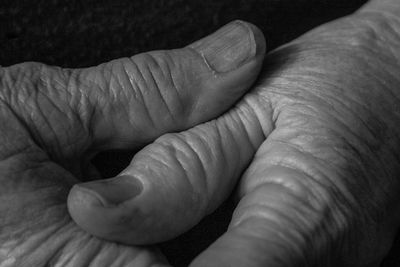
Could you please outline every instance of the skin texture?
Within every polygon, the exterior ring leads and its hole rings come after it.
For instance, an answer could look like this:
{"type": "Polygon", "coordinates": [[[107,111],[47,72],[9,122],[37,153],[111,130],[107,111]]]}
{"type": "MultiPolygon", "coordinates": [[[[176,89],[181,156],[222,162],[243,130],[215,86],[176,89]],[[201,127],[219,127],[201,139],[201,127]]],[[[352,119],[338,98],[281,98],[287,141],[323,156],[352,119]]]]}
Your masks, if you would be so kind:
{"type": "MultiPolygon", "coordinates": [[[[400,42],[399,23],[393,6],[382,11],[380,6],[370,6],[351,16],[320,27],[272,53],[267,57],[260,81],[234,108],[220,118],[181,133],[165,135],[139,153],[123,173],[139,177],[145,189],[138,199],[113,209],[127,210],[149,192],[156,196],[150,189],[165,190],[166,194],[177,185],[180,192],[190,192],[183,195],[174,194],[184,211],[197,208],[192,205],[198,203],[200,217],[214,209],[226,196],[241,173],[246,169],[239,182],[239,203],[227,233],[196,259],[191,266],[376,266],[388,250],[398,226],[399,154],[400,141],[398,137],[400,119],[399,106],[399,52],[396,48],[400,42]],[[171,180],[172,186],[158,187],[152,184],[170,174],[183,179],[171,180]],[[154,164],[150,177],[141,163],[154,164]],[[183,202],[181,198],[196,199],[196,202],[183,202]]],[[[78,191],[71,191],[70,196],[70,211],[81,209],[89,218],[92,214],[109,212],[90,205],[74,206],[78,191]]],[[[115,246],[115,250],[109,254],[96,251],[91,254],[116,259],[129,249],[115,246]]],[[[48,242],[60,242],[66,244],[66,251],[72,249],[61,235],[49,234],[48,242]]],[[[107,238],[133,243],[118,233],[99,233],[107,238]]],[[[143,209],[160,206],[144,201],[138,205],[143,209]]],[[[136,236],[147,236],[148,232],[134,233],[138,230],[128,228],[136,236]]],[[[11,133],[19,132],[18,125],[10,125],[11,133]]],[[[148,216],[149,222],[161,214],[157,212],[148,216]]],[[[113,243],[103,243],[96,248],[111,247],[113,243]]],[[[168,205],[162,197],[154,199],[168,205]]],[[[69,180],[60,175],[60,183],[69,180]]],[[[19,194],[13,193],[16,199],[22,199],[19,194]]],[[[123,218],[128,224],[136,221],[123,218]]],[[[58,251],[46,257],[62,254],[58,251]]],[[[153,230],[154,224],[148,223],[149,228],[153,230]]],[[[27,228],[17,227],[23,233],[27,228]]],[[[63,210],[57,207],[55,213],[63,210]]],[[[8,163],[4,165],[13,170],[8,163]]],[[[62,200],[62,193],[57,194],[62,200]]]]}
{"type": "Polygon", "coordinates": [[[88,234],[74,223],[67,210],[67,198],[70,188],[84,178],[99,178],[94,168],[86,163],[95,152],[102,149],[141,146],[166,132],[183,130],[219,115],[237,100],[254,81],[261,67],[265,49],[265,43],[261,32],[252,25],[238,21],[230,24],[213,34],[182,49],[166,51],[155,51],[109,62],[95,67],[84,69],[63,69],[36,63],[25,63],[1,69],[0,114],[0,177],[2,185],[0,193],[0,262],[2,266],[162,266],[166,259],[155,249],[150,247],[129,247],[101,240],[88,234]]]}

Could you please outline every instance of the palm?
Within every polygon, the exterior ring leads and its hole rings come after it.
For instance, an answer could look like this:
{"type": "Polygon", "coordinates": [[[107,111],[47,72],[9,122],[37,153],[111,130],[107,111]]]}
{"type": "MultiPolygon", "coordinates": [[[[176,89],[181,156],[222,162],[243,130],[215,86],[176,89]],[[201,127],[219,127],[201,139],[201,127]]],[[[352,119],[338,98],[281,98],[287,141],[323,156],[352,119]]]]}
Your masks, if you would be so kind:
{"type": "MultiPolygon", "coordinates": [[[[3,215],[0,226],[2,230],[0,238],[2,246],[0,258],[4,266],[83,266],[124,266],[130,264],[134,266],[153,266],[157,262],[163,262],[162,257],[154,248],[134,247],[129,247],[98,239],[84,232],[71,220],[66,207],[66,198],[71,185],[76,182],[76,178],[60,166],[49,162],[38,162],[36,157],[26,168],[20,168],[16,162],[14,166],[8,164],[8,168],[18,168],[18,170],[10,171],[2,169],[2,177],[8,177],[8,180],[2,179],[2,198],[0,210],[3,215]]],[[[24,158],[23,154],[14,156],[24,158]]]]}
{"type": "MultiPolygon", "coordinates": [[[[1,105],[1,144],[2,142],[0,169],[1,188],[0,195],[1,200],[0,207],[1,218],[0,223],[0,260],[2,266],[75,266],[126,266],[130,265],[139,266],[152,266],[166,262],[156,249],[152,248],[126,246],[98,239],[81,230],[72,220],[66,206],[68,193],[72,185],[80,181],[73,173],[83,178],[87,178],[86,174],[95,172],[87,171],[88,167],[78,159],[72,161],[58,156],[58,160],[63,166],[51,161],[47,153],[38,148],[33,142],[27,130],[15,117],[6,106],[1,105]]],[[[55,132],[60,142],[70,142],[74,144],[83,144],[82,139],[70,139],[74,136],[82,138],[77,132],[65,131],[55,132]]],[[[60,129],[65,128],[66,120],[62,126],[60,120],[59,124],[53,124],[54,129],[60,129]]],[[[73,151],[81,150],[81,146],[71,147],[73,151]]],[[[45,134],[43,138],[50,137],[45,134]]]]}

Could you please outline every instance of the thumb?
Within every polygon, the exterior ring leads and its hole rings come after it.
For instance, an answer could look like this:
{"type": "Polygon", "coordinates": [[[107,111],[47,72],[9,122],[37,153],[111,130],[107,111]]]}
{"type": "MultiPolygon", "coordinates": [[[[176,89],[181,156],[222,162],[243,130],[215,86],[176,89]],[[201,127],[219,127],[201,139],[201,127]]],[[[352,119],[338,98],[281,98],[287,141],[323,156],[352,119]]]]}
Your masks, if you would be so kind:
{"type": "Polygon", "coordinates": [[[264,133],[269,131],[271,124],[267,117],[261,124],[257,118],[261,112],[271,113],[267,107],[253,110],[250,103],[261,101],[256,95],[247,95],[237,106],[216,120],[205,123],[184,132],[164,135],[135,155],[130,165],[115,178],[82,184],[74,186],[69,194],[68,207],[71,215],[77,224],[94,235],[110,240],[131,244],[146,244],[166,240],[184,232],[192,227],[221,204],[231,191],[237,179],[251,159],[256,149],[264,137],[264,133]]]}
{"type": "Polygon", "coordinates": [[[239,21],[234,21],[212,34],[182,49],[145,52],[132,57],[115,60],[93,67],[81,69],[65,69],[32,62],[19,64],[0,70],[4,82],[10,89],[4,96],[9,103],[17,102],[14,108],[20,117],[27,123],[34,138],[53,158],[62,159],[75,157],[89,149],[95,151],[107,149],[123,149],[143,146],[165,133],[183,130],[219,115],[231,106],[246,91],[256,78],[260,70],[265,52],[265,42],[261,31],[251,24],[239,21]],[[15,102],[16,95],[23,100],[15,102]],[[16,105],[20,102],[25,105],[16,105]]]}
{"type": "Polygon", "coordinates": [[[137,55],[127,59],[121,59],[104,64],[92,69],[86,69],[80,74],[87,83],[96,83],[99,89],[83,92],[88,95],[94,109],[91,120],[92,132],[95,144],[103,149],[116,149],[130,147],[137,144],[145,144],[165,133],[183,130],[210,119],[220,114],[233,104],[255,80],[261,67],[265,51],[265,43],[262,33],[253,25],[238,20],[227,25],[216,32],[186,47],[180,49],[160,51],[153,51],[137,55]]]}
{"type": "MultiPolygon", "coordinates": [[[[220,124],[211,123],[184,133],[166,135],[137,154],[130,165],[116,178],[77,185],[71,190],[68,200],[68,208],[73,219],[83,228],[93,234],[106,238],[128,243],[147,243],[169,238],[186,230],[218,205],[230,190],[235,181],[229,177],[235,176],[250,157],[251,145],[246,141],[247,135],[241,124],[235,119],[228,119],[233,125],[223,129],[216,126],[220,124]],[[210,180],[210,188],[205,188],[206,180],[210,180]],[[239,150],[235,142],[244,143],[239,150]],[[228,157],[233,159],[228,163],[223,161],[228,157]],[[218,176],[226,172],[223,179],[218,176]],[[230,132],[238,133],[229,137],[230,132]],[[135,202],[134,197],[140,195],[135,202]],[[214,202],[208,207],[208,202],[214,202]]],[[[254,26],[241,22],[234,22],[213,34],[181,50],[152,54],[151,59],[167,57],[169,76],[181,78],[185,86],[174,86],[180,89],[172,93],[162,92],[167,95],[159,99],[169,100],[179,91],[181,103],[191,103],[189,112],[184,116],[178,112],[176,103],[168,106],[180,117],[172,121],[164,118],[163,103],[155,99],[146,101],[148,113],[156,114],[151,121],[165,131],[172,131],[195,124],[220,113],[231,105],[255,79],[260,69],[265,49],[265,43],[261,32],[254,26]],[[177,58],[184,59],[178,63],[170,60],[177,58]],[[176,127],[182,123],[183,118],[186,123],[184,127],[176,127]]],[[[143,134],[150,127],[146,116],[142,124],[136,122],[134,126],[140,125],[143,134]]],[[[145,138],[144,134],[138,136],[132,131],[130,138],[135,141],[145,138]]],[[[121,121],[113,130],[120,132],[124,125],[121,121]]],[[[158,132],[155,136],[164,132],[158,132]]],[[[113,122],[120,118],[116,117],[113,122]]]]}

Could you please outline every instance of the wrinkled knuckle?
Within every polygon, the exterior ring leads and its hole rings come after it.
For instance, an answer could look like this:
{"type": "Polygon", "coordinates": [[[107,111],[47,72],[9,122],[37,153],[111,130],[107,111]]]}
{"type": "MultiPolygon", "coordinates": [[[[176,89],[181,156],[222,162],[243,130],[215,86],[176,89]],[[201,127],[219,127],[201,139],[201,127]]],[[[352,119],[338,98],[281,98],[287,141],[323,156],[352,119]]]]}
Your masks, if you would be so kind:
{"type": "Polygon", "coordinates": [[[33,116],[38,116],[41,112],[41,106],[37,103],[39,93],[44,90],[45,83],[44,81],[46,76],[43,72],[43,68],[42,64],[34,63],[22,63],[20,64],[14,65],[3,70],[1,80],[2,84],[1,93],[0,93],[2,102],[10,108],[17,117],[26,122],[24,123],[30,124],[33,116]]]}
{"type": "Polygon", "coordinates": [[[278,188],[283,191],[289,196],[303,200],[309,201],[315,192],[312,192],[311,188],[315,187],[316,181],[310,177],[310,175],[306,173],[306,171],[299,170],[297,169],[289,163],[288,164],[280,163],[282,164],[276,165],[268,170],[268,179],[259,178],[260,182],[256,185],[253,185],[253,187],[257,188],[261,186],[270,185],[278,188]]]}
{"type": "MultiPolygon", "coordinates": [[[[344,136],[342,136],[334,130],[322,127],[320,127],[315,131],[298,134],[294,139],[289,142],[283,143],[286,148],[287,158],[284,153],[276,152],[276,159],[271,159],[275,164],[298,172],[300,178],[289,172],[283,181],[289,181],[293,179],[304,184],[305,186],[313,189],[313,193],[327,200],[331,197],[345,197],[349,203],[355,204],[352,192],[353,188],[346,178],[357,172],[361,175],[360,170],[362,170],[362,161],[358,158],[359,152],[344,136]]],[[[290,184],[294,187],[293,183],[290,184]]]]}
{"type": "Polygon", "coordinates": [[[202,149],[203,143],[199,140],[195,140],[195,138],[189,138],[182,134],[165,134],[156,140],[152,148],[152,153],[155,152],[158,159],[164,165],[173,170],[175,179],[181,187],[180,191],[185,193],[185,197],[184,198],[192,209],[191,213],[197,215],[194,217],[203,216],[207,208],[209,201],[207,172],[206,172],[204,163],[199,156],[199,149],[202,149]]]}
{"type": "Polygon", "coordinates": [[[377,32],[377,30],[373,24],[365,24],[365,27],[361,27],[356,30],[353,31],[351,35],[349,35],[348,44],[354,48],[355,48],[360,51],[365,51],[369,49],[372,45],[379,41],[380,37],[380,33],[377,32]]]}
{"type": "Polygon", "coordinates": [[[248,229],[248,232],[253,232],[251,234],[260,238],[266,237],[271,242],[281,248],[290,251],[292,256],[298,260],[304,258],[307,253],[304,249],[319,243],[313,239],[313,233],[320,231],[324,223],[326,214],[315,210],[303,200],[299,201],[299,198],[293,192],[291,188],[277,184],[273,185],[267,184],[259,187],[255,190],[249,199],[244,199],[248,202],[248,205],[240,207],[242,210],[240,218],[236,217],[237,226],[248,229]]]}
{"type": "MultiPolygon", "coordinates": [[[[277,123],[281,129],[276,130],[276,142],[280,143],[289,149],[293,154],[306,155],[312,160],[322,163],[328,162],[337,167],[344,167],[349,165],[345,162],[351,161],[359,163],[362,152],[365,148],[364,142],[370,142],[369,133],[372,125],[377,124],[376,122],[369,123],[355,112],[346,108],[341,109],[337,112],[323,106],[327,104],[311,101],[307,104],[296,105],[287,109],[281,113],[277,123]],[[363,129],[364,135],[356,135],[354,124],[357,123],[357,127],[369,126],[363,129]]],[[[340,99],[335,106],[339,107],[340,99]]],[[[346,103],[341,105],[345,107],[346,103]]]]}
{"type": "Polygon", "coordinates": [[[2,99],[14,108],[21,105],[24,102],[30,97],[34,95],[37,88],[36,84],[32,83],[32,80],[37,80],[40,76],[38,71],[40,68],[38,64],[32,63],[22,63],[6,68],[2,68],[2,88],[1,93],[2,99]]]}
{"type": "Polygon", "coordinates": [[[270,166],[266,171],[253,176],[253,182],[249,184],[247,190],[250,192],[259,192],[258,196],[262,198],[261,192],[265,191],[274,190],[281,192],[282,196],[285,196],[285,200],[291,200],[287,203],[298,203],[299,205],[303,205],[313,210],[317,210],[324,213],[328,207],[334,202],[335,192],[335,187],[330,184],[325,182],[321,182],[321,175],[323,174],[317,172],[310,167],[306,166],[306,163],[300,163],[296,160],[292,161],[289,160],[285,162],[281,161],[270,166]]]}
{"type": "MultiPolygon", "coordinates": [[[[184,82],[184,72],[175,58],[166,51],[155,51],[153,52],[138,55],[132,58],[132,64],[134,71],[133,79],[134,87],[133,89],[144,98],[144,102],[149,106],[155,105],[147,108],[162,108],[173,119],[177,121],[183,118],[183,114],[187,111],[188,106],[187,103],[188,97],[185,93],[183,82],[184,82]]],[[[125,71],[132,74],[132,70],[126,68],[125,71]]]]}
{"type": "Polygon", "coordinates": [[[236,216],[235,221],[242,227],[247,224],[254,229],[254,235],[266,237],[275,244],[284,249],[289,250],[294,257],[298,260],[307,260],[310,250],[318,255],[330,253],[330,245],[336,244],[345,237],[351,224],[346,216],[337,210],[335,201],[327,194],[323,196],[312,196],[306,186],[297,180],[283,183],[280,181],[266,183],[259,186],[247,197],[241,201],[247,204],[242,204],[239,208],[240,217],[236,216]],[[311,246],[313,249],[309,250],[311,246]]]}
{"type": "Polygon", "coordinates": [[[69,75],[64,69],[45,65],[40,63],[32,62],[26,62],[8,67],[1,77],[2,81],[1,99],[21,122],[27,127],[32,139],[41,147],[46,148],[51,153],[60,153],[59,148],[62,146],[64,151],[70,151],[70,147],[63,142],[68,138],[63,138],[72,131],[66,123],[60,123],[60,118],[66,118],[66,122],[78,123],[78,120],[72,121],[71,114],[76,115],[72,109],[77,96],[77,90],[70,91],[68,87],[69,75]]]}
{"type": "MultiPolygon", "coordinates": [[[[306,135],[305,140],[297,140],[297,145],[290,142],[279,142],[274,146],[268,147],[266,156],[260,155],[268,164],[264,164],[261,170],[255,172],[251,169],[249,174],[253,177],[247,185],[244,192],[252,192],[263,187],[275,188],[290,200],[289,203],[298,203],[310,209],[340,219],[334,224],[337,229],[346,228],[346,220],[343,219],[356,207],[356,200],[354,199],[352,186],[345,177],[350,174],[347,168],[348,164],[346,158],[342,159],[343,155],[337,154],[335,150],[329,151],[329,145],[322,149],[315,147],[307,147],[302,144],[303,141],[308,140],[306,135]],[[336,160],[335,162],[329,158],[336,160]]],[[[322,141],[314,138],[317,143],[322,141]]]]}
{"type": "Polygon", "coordinates": [[[387,9],[385,10],[369,10],[365,12],[359,12],[356,17],[359,21],[363,22],[372,30],[376,32],[378,36],[382,37],[388,34],[388,35],[396,38],[400,38],[400,33],[399,29],[400,23],[400,18],[393,10],[387,9]],[[382,29],[385,29],[384,35],[382,29]]]}

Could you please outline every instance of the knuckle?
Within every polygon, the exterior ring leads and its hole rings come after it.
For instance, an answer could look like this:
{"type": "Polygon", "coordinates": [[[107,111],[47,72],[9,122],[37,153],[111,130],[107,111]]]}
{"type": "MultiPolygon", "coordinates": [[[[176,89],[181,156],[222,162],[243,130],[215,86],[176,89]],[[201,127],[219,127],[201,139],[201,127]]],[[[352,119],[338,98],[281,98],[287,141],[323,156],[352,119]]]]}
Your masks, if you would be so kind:
{"type": "Polygon", "coordinates": [[[22,63],[3,69],[2,74],[2,86],[1,95],[3,100],[9,105],[15,108],[19,108],[24,102],[28,102],[30,99],[35,97],[38,88],[36,84],[31,81],[40,80],[40,68],[41,68],[38,64],[30,63],[22,63]]]}
{"type": "Polygon", "coordinates": [[[63,149],[66,153],[70,153],[72,148],[69,145],[70,140],[66,137],[76,135],[72,131],[69,123],[80,126],[80,120],[75,120],[75,114],[72,105],[74,101],[73,98],[77,96],[77,89],[72,92],[66,90],[69,77],[62,68],[51,67],[44,64],[33,62],[29,62],[11,66],[4,70],[1,77],[2,87],[0,92],[0,98],[7,107],[13,112],[15,117],[24,125],[26,131],[30,132],[30,138],[39,146],[58,156],[63,149]],[[61,123],[59,118],[66,118],[65,122],[61,123]]]}
{"type": "Polygon", "coordinates": [[[337,206],[337,199],[329,192],[322,188],[317,194],[315,189],[311,189],[304,180],[304,176],[299,175],[296,169],[294,175],[289,174],[284,177],[277,175],[267,182],[261,183],[249,194],[242,199],[233,217],[234,227],[242,227],[247,224],[247,228],[260,238],[266,238],[284,249],[289,250],[296,253],[296,258],[303,259],[309,255],[309,251],[305,250],[311,246],[316,246],[312,251],[317,254],[326,252],[327,245],[340,246],[336,241],[341,240],[348,234],[349,229],[353,226],[349,216],[344,212],[342,208],[337,206]]]}
{"type": "Polygon", "coordinates": [[[169,52],[163,51],[155,51],[134,56],[130,61],[130,64],[125,64],[125,71],[132,81],[134,93],[142,98],[143,104],[151,111],[161,109],[163,114],[167,114],[169,118],[176,122],[180,121],[188,107],[188,97],[185,93],[183,82],[184,82],[184,70],[182,70],[180,64],[169,52]]]}
{"type": "Polygon", "coordinates": [[[196,218],[203,215],[206,210],[209,203],[209,189],[207,173],[204,162],[197,151],[203,149],[204,143],[198,138],[190,137],[190,142],[188,137],[182,134],[166,134],[156,140],[152,154],[155,149],[162,153],[157,153],[161,162],[173,171],[176,183],[182,186],[182,192],[186,192],[185,199],[189,202],[192,209],[192,214],[196,214],[196,218]]]}
{"type": "MultiPolygon", "coordinates": [[[[316,232],[320,233],[328,229],[332,230],[336,229],[329,218],[327,212],[322,212],[315,210],[297,197],[292,194],[292,191],[285,186],[267,184],[258,187],[253,193],[243,199],[233,217],[234,227],[244,228],[253,235],[266,240],[271,241],[282,249],[291,251],[291,255],[299,260],[304,258],[307,254],[306,248],[322,243],[319,239],[323,239],[327,236],[322,234],[314,235],[316,232]]],[[[318,246],[315,250],[321,249],[318,246]]]]}

